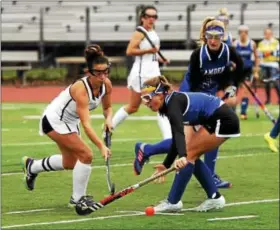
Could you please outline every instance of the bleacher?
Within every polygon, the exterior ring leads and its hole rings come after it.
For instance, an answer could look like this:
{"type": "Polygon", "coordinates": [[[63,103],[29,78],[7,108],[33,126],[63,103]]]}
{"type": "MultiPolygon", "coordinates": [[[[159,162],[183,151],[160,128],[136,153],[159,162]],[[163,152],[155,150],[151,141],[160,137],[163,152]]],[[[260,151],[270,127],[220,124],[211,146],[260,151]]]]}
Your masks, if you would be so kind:
{"type": "MultiPolygon", "coordinates": [[[[6,0],[2,2],[2,42],[35,42],[40,40],[40,8],[43,8],[44,34],[44,42],[62,41],[65,42],[75,41],[80,42],[85,41],[86,36],[85,27],[85,8],[90,7],[90,38],[94,41],[129,41],[130,37],[136,26],[136,7],[139,3],[139,1],[122,2],[115,0],[99,2],[93,1],[45,1],[41,0],[35,1],[6,0]]],[[[155,4],[158,9],[159,19],[156,25],[157,31],[162,41],[185,41],[187,35],[186,28],[187,24],[186,19],[186,14],[187,3],[182,2],[152,1],[145,1],[145,4],[155,4]]],[[[250,27],[250,37],[254,39],[261,39],[263,34],[263,29],[270,23],[272,24],[275,36],[279,36],[279,2],[260,2],[258,3],[248,3],[245,13],[245,23],[250,27]]],[[[208,4],[196,3],[194,11],[191,14],[191,39],[198,39],[200,26],[203,19],[207,16],[216,16],[219,8],[223,7],[227,7],[231,16],[230,24],[228,29],[232,32],[233,36],[237,37],[237,28],[240,23],[241,1],[229,4],[217,3],[211,3],[209,0],[208,4]]]]}

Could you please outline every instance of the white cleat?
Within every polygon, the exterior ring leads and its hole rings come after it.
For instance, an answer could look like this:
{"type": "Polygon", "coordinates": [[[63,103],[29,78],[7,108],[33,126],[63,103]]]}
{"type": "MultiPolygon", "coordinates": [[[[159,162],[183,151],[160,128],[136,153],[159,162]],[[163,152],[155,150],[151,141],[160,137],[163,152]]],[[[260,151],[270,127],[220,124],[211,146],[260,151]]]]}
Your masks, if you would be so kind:
{"type": "Polygon", "coordinates": [[[220,195],[222,196],[216,199],[208,199],[206,200],[201,204],[197,207],[193,209],[193,211],[202,212],[206,212],[213,209],[220,209],[224,207],[226,202],[225,203],[225,199],[224,196],[220,195]]]}
{"type": "Polygon", "coordinates": [[[160,201],[160,203],[156,206],[154,208],[155,213],[160,212],[180,212],[182,210],[183,206],[183,205],[182,201],[180,201],[176,204],[172,204],[166,199],[167,200],[160,201]]]}

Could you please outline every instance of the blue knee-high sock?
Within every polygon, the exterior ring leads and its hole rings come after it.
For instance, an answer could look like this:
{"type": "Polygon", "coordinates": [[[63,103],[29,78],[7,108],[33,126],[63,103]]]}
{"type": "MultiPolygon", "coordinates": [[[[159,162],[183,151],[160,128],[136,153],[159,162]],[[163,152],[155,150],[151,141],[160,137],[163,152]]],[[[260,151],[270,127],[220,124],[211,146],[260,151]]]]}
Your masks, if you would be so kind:
{"type": "Polygon", "coordinates": [[[190,180],[193,173],[194,168],[194,164],[188,162],[188,164],[178,172],[176,174],[170,191],[168,197],[168,201],[172,204],[177,204],[180,200],[185,190],[187,185],[190,180]]]}
{"type": "Polygon", "coordinates": [[[270,133],[270,136],[273,138],[275,138],[279,135],[280,131],[280,118],[279,116],[275,124],[270,133]]]}
{"type": "Polygon", "coordinates": [[[214,198],[216,193],[218,192],[217,188],[215,184],[211,173],[207,166],[206,166],[204,162],[199,159],[195,161],[195,165],[193,173],[201,185],[204,189],[207,194],[208,198],[214,198]]]}
{"type": "Polygon", "coordinates": [[[215,149],[206,153],[205,152],[204,158],[204,162],[211,172],[212,175],[216,174],[215,173],[215,167],[218,154],[218,149],[219,148],[215,149]]]}
{"type": "Polygon", "coordinates": [[[247,97],[243,97],[241,103],[241,114],[246,115],[247,110],[248,106],[249,98],[247,97]]]}
{"type": "Polygon", "coordinates": [[[171,147],[172,143],[172,139],[164,139],[166,140],[162,140],[162,141],[155,144],[147,144],[144,146],[144,150],[145,156],[147,156],[149,157],[153,155],[162,154],[168,153],[171,147]]]}

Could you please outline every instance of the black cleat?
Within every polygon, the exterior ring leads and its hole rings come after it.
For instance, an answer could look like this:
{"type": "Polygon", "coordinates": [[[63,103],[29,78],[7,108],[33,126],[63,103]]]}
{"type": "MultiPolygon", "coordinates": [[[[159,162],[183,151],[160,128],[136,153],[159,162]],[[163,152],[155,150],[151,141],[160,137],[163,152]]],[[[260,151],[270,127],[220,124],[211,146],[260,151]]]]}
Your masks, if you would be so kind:
{"type": "Polygon", "coordinates": [[[34,160],[33,159],[26,156],[22,158],[22,167],[24,174],[23,182],[24,182],[26,188],[31,191],[32,189],[33,191],[34,187],[35,180],[38,174],[35,174],[30,172],[30,168],[33,163],[34,160]]]}
{"type": "Polygon", "coordinates": [[[103,205],[94,201],[92,196],[82,196],[78,202],[76,204],[76,213],[79,215],[87,215],[103,207],[103,205]]]}

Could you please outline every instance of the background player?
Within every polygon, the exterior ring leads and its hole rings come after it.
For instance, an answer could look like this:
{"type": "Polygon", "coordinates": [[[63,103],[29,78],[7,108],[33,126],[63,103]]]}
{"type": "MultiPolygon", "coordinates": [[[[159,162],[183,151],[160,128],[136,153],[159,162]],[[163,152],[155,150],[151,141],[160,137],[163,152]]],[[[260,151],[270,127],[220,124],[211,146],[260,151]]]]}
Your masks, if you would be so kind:
{"type": "Polygon", "coordinates": [[[279,116],[275,124],[269,133],[266,133],[264,136],[265,141],[267,142],[269,147],[271,151],[278,153],[279,151],[278,144],[279,146],[279,140],[276,139],[278,136],[280,132],[280,118],[279,116]]]}
{"type": "MultiPolygon", "coordinates": [[[[259,78],[258,71],[259,73],[259,61],[257,49],[256,44],[253,40],[248,37],[249,30],[248,26],[244,25],[240,25],[238,29],[239,37],[239,39],[235,40],[233,44],[233,45],[242,58],[244,63],[244,76],[246,83],[246,84],[250,86],[254,77],[254,81],[255,80],[259,78]]],[[[243,87],[244,91],[244,96],[242,97],[241,106],[241,113],[240,115],[241,119],[247,119],[247,110],[249,101],[248,97],[249,93],[245,87],[243,87]]]]}
{"type": "MultiPolygon", "coordinates": [[[[113,118],[113,127],[114,129],[122,122],[131,114],[137,112],[141,104],[141,90],[144,82],[152,77],[160,75],[159,61],[165,63],[169,62],[161,59],[156,55],[160,46],[160,40],[155,30],[155,23],[158,18],[157,9],[153,6],[147,6],[143,8],[140,16],[141,24],[147,32],[148,36],[156,47],[157,48],[152,48],[151,45],[141,32],[135,31],[128,45],[126,53],[129,56],[135,56],[135,60],[134,62],[128,78],[129,98],[129,104],[119,109],[115,114],[113,118]]],[[[162,133],[164,139],[171,138],[171,131],[168,119],[158,115],[158,123],[162,133]]]]}

